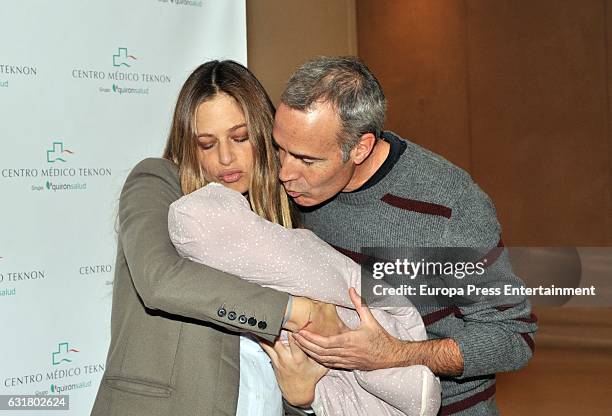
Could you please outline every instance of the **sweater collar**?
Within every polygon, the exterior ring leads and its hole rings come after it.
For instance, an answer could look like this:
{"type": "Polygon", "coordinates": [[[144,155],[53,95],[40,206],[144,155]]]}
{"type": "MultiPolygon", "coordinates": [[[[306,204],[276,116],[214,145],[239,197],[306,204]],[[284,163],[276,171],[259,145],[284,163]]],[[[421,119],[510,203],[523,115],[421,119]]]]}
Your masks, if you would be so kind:
{"type": "MultiPolygon", "coordinates": [[[[375,184],[364,189],[360,189],[350,192],[340,192],[333,200],[350,205],[361,205],[378,202],[383,196],[391,191],[394,185],[400,181],[406,174],[405,168],[407,159],[412,155],[409,145],[386,175],[375,184]]],[[[403,141],[407,144],[412,144],[390,131],[384,131],[382,134],[383,139],[389,142],[398,141],[403,141]]]]}

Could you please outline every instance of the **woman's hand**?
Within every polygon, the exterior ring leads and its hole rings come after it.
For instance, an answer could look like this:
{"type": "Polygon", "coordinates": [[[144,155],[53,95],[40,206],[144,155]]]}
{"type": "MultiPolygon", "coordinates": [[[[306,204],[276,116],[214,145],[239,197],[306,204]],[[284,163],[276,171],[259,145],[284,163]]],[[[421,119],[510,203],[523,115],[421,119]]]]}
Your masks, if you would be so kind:
{"type": "Polygon", "coordinates": [[[289,345],[286,345],[278,339],[271,345],[263,340],[260,344],[266,353],[270,356],[273,368],[280,388],[284,397],[291,405],[299,407],[308,407],[313,402],[315,395],[315,388],[316,384],[329,370],[306,355],[297,345],[293,338],[292,334],[288,334],[289,345]]]}
{"type": "Polygon", "coordinates": [[[293,303],[290,316],[287,322],[285,323],[284,328],[292,332],[297,332],[303,329],[307,329],[311,332],[323,336],[329,336],[338,335],[349,330],[339,318],[336,309],[336,305],[316,301],[303,297],[293,297],[293,303]]]}

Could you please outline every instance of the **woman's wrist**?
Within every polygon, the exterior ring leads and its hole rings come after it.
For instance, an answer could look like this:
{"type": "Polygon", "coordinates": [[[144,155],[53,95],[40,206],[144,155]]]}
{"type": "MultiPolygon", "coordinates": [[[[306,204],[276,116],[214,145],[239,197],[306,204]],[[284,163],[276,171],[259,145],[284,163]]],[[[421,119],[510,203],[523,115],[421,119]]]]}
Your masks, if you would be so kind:
{"type": "Polygon", "coordinates": [[[293,302],[293,296],[289,294],[289,297],[284,316],[282,322],[281,327],[283,327],[284,329],[285,324],[289,321],[291,314],[293,302]]]}
{"type": "Polygon", "coordinates": [[[285,321],[284,319],[283,328],[292,332],[297,332],[307,326],[310,321],[312,315],[313,301],[304,297],[292,297],[287,307],[285,321]]]}

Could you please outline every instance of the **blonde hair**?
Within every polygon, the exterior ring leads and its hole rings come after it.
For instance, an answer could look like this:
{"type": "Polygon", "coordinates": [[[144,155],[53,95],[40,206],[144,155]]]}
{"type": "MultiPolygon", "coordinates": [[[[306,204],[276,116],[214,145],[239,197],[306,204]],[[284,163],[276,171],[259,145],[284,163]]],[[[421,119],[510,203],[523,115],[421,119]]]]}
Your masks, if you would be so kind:
{"type": "Polygon", "coordinates": [[[254,149],[254,166],[248,196],[252,210],[261,217],[289,228],[296,227],[299,222],[297,213],[278,179],[278,156],[273,146],[272,135],[274,108],[264,88],[249,70],[237,62],[226,60],[224,61],[210,61],[201,65],[188,77],[179,94],[174,113],[172,124],[163,157],[178,165],[182,191],[186,195],[204,186],[208,183],[205,179],[197,155],[197,145],[195,121],[196,110],[201,103],[211,99],[221,92],[234,98],[241,107],[245,117],[249,137],[254,149]]]}

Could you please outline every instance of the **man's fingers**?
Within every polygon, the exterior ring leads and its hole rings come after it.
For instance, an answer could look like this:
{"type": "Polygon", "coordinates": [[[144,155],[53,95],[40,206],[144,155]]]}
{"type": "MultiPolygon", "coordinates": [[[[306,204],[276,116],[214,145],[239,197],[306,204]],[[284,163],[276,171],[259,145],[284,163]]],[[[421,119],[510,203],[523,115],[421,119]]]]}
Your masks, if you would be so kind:
{"type": "Polygon", "coordinates": [[[322,337],[311,333],[307,331],[300,331],[300,333],[294,334],[294,339],[298,342],[300,346],[321,355],[325,355],[329,345],[326,337],[322,337]]]}
{"type": "Polygon", "coordinates": [[[348,346],[350,341],[348,334],[349,332],[338,335],[332,336],[322,336],[314,333],[307,330],[302,330],[293,335],[298,335],[302,338],[307,340],[312,343],[322,348],[328,349],[335,348],[343,348],[348,346]]]}
{"type": "Polygon", "coordinates": [[[295,358],[299,357],[304,355],[304,353],[300,348],[293,336],[293,334],[288,334],[289,348],[292,355],[295,358]]]}
{"type": "Polygon", "coordinates": [[[369,323],[373,319],[375,319],[367,305],[357,293],[355,289],[351,287],[349,290],[349,295],[354,306],[359,316],[362,323],[369,323]]]}
{"type": "Polygon", "coordinates": [[[320,356],[304,348],[303,352],[311,358],[320,364],[328,368],[353,369],[355,368],[351,360],[343,357],[335,356],[320,356]]]}
{"type": "Polygon", "coordinates": [[[336,363],[325,365],[326,367],[330,367],[335,369],[352,370],[356,369],[357,368],[353,363],[349,362],[347,362],[337,361],[336,363]]]}
{"type": "Polygon", "coordinates": [[[325,348],[318,345],[303,337],[298,334],[293,334],[294,338],[304,352],[310,352],[324,359],[327,356],[337,356],[341,357],[347,355],[347,351],[342,348],[325,348]]]}
{"type": "Polygon", "coordinates": [[[355,288],[351,287],[350,289],[349,287],[349,296],[352,302],[356,309],[359,309],[362,305],[362,300],[360,296],[357,293],[355,288]]]}
{"type": "Polygon", "coordinates": [[[325,363],[326,361],[326,357],[322,357],[313,352],[308,350],[309,349],[303,349],[303,352],[310,357],[321,364],[326,365],[325,363]]]}

